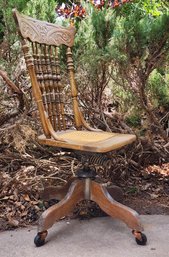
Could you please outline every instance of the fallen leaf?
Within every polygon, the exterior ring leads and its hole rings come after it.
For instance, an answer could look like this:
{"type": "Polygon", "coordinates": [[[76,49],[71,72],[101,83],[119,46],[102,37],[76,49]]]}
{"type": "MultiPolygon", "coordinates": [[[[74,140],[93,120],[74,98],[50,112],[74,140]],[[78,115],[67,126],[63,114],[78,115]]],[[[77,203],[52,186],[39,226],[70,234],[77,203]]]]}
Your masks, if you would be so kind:
{"type": "Polygon", "coordinates": [[[15,219],[9,218],[8,223],[10,225],[14,227],[18,227],[19,223],[19,221],[15,219]]]}
{"type": "Polygon", "coordinates": [[[153,194],[150,194],[151,199],[155,199],[159,197],[159,195],[155,194],[151,193],[153,194]]]}
{"type": "Polygon", "coordinates": [[[24,200],[29,202],[30,201],[31,201],[29,196],[30,195],[27,194],[23,195],[24,200]]]}

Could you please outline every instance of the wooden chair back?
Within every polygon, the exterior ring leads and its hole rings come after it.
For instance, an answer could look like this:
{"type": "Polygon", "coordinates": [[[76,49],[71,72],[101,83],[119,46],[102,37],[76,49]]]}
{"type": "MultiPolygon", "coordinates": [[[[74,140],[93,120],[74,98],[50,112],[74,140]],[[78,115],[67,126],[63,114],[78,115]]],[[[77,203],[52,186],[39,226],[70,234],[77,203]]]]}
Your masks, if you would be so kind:
{"type": "Polygon", "coordinates": [[[71,95],[71,99],[73,104],[74,122],[75,127],[78,129],[83,125],[83,119],[80,111],[78,107],[77,94],[77,89],[74,76],[74,69],[71,49],[74,43],[75,29],[73,26],[67,28],[43,21],[40,21],[21,14],[15,9],[13,12],[14,18],[18,28],[19,33],[21,37],[21,43],[27,67],[30,75],[33,92],[39,111],[41,121],[45,136],[49,138],[51,137],[51,131],[55,132],[67,129],[67,119],[65,103],[64,88],[61,77],[60,58],[59,59],[61,45],[65,45],[66,49],[66,59],[71,95]]]}

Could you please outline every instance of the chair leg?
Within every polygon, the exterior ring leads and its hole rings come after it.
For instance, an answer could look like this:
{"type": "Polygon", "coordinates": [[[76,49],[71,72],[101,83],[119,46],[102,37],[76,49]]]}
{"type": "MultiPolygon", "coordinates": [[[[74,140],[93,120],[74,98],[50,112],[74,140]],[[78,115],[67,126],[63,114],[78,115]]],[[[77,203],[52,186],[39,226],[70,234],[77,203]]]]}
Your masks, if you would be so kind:
{"type": "Polygon", "coordinates": [[[34,240],[35,245],[37,246],[41,246],[45,243],[45,239],[47,235],[47,231],[56,221],[65,216],[69,214],[73,209],[77,202],[84,199],[84,181],[80,180],[77,180],[72,183],[68,192],[63,200],[47,209],[47,210],[43,212],[39,220],[38,231],[38,233],[34,240]]]}
{"type": "Polygon", "coordinates": [[[105,187],[93,181],[92,180],[91,189],[91,200],[95,201],[100,207],[101,209],[109,215],[114,218],[116,218],[122,221],[130,228],[134,231],[143,231],[143,228],[140,222],[138,213],[130,208],[115,201],[110,195],[107,191],[105,187]]]}

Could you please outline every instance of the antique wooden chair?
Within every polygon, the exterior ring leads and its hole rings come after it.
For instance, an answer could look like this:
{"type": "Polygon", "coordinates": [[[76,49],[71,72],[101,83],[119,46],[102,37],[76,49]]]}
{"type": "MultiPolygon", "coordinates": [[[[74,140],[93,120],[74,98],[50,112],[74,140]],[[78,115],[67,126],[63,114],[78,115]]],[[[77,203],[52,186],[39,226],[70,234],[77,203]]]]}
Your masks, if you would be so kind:
{"type": "MultiPolygon", "coordinates": [[[[130,144],[136,140],[136,135],[111,133],[91,128],[84,118],[78,106],[78,94],[74,74],[74,69],[71,49],[73,45],[75,33],[75,28],[71,26],[67,28],[46,22],[37,20],[20,14],[17,10],[13,10],[14,19],[17,25],[21,40],[22,47],[27,67],[31,81],[33,94],[36,101],[43,130],[43,134],[38,137],[39,143],[60,148],[67,149],[80,152],[82,156],[107,153],[130,144]],[[61,77],[59,58],[60,53],[59,48],[65,44],[66,50],[67,67],[70,86],[71,97],[64,98],[65,89],[62,82],[61,77]],[[74,127],[70,128],[67,116],[67,110],[66,103],[71,100],[72,103],[74,127]]],[[[145,235],[142,233],[143,229],[138,216],[137,212],[127,207],[116,201],[108,192],[105,187],[95,181],[96,174],[95,170],[90,166],[90,162],[87,161],[85,165],[77,171],[76,178],[72,183],[65,197],[58,203],[43,212],[39,220],[38,233],[34,240],[36,246],[40,246],[44,244],[48,229],[58,220],[71,212],[77,202],[86,199],[95,201],[107,214],[124,222],[128,227],[132,229],[134,235],[137,243],[141,245],[145,245],[147,240],[145,235]]]]}

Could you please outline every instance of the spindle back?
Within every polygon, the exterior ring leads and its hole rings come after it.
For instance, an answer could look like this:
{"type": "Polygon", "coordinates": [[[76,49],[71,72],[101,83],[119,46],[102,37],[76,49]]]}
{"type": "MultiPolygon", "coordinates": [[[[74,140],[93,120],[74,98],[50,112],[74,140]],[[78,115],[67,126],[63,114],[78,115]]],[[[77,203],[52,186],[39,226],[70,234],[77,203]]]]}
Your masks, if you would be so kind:
{"type": "Polygon", "coordinates": [[[82,124],[81,115],[78,108],[77,97],[77,90],[74,75],[74,70],[71,47],[73,46],[75,33],[75,28],[71,26],[67,28],[43,21],[40,21],[30,17],[20,14],[16,9],[12,11],[16,22],[21,39],[22,47],[26,63],[30,76],[34,96],[37,103],[44,132],[47,137],[50,137],[49,128],[50,127],[56,131],[67,130],[67,121],[65,109],[66,100],[64,94],[64,86],[61,79],[60,52],[60,47],[65,44],[66,50],[66,60],[71,91],[74,115],[75,127],[78,129],[82,124]]]}

